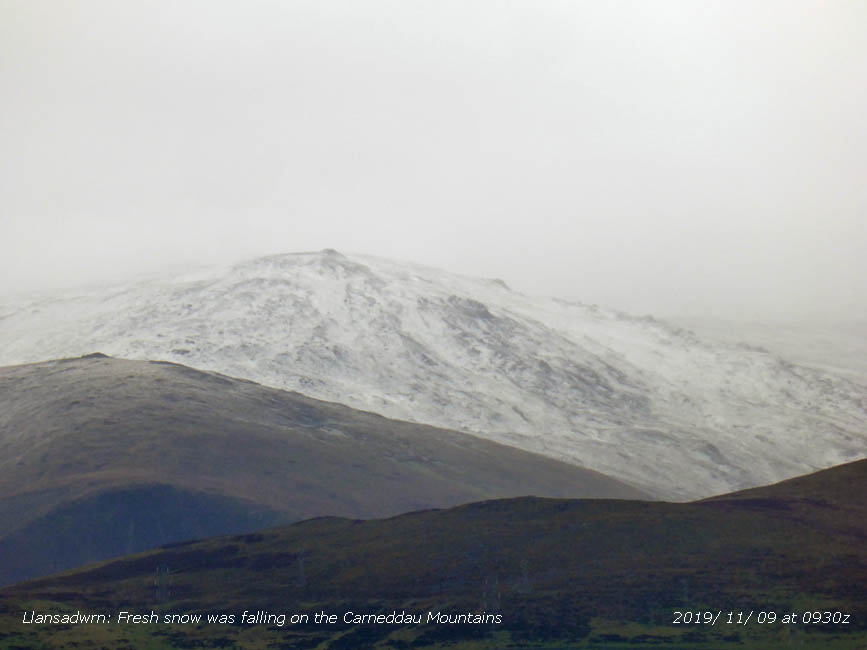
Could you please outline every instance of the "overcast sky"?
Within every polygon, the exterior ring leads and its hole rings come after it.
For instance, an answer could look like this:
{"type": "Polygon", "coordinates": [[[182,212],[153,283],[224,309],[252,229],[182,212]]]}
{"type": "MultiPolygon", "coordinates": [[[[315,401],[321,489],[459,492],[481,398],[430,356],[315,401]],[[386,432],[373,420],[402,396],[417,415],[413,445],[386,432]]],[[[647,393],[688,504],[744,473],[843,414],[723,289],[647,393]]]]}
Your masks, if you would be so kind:
{"type": "Polygon", "coordinates": [[[0,292],[58,287],[174,265],[329,247],[421,262],[468,274],[503,278],[515,288],[656,315],[689,314],[755,319],[804,318],[824,313],[836,318],[867,318],[867,2],[776,1],[478,1],[90,1],[0,0],[0,292]]]}

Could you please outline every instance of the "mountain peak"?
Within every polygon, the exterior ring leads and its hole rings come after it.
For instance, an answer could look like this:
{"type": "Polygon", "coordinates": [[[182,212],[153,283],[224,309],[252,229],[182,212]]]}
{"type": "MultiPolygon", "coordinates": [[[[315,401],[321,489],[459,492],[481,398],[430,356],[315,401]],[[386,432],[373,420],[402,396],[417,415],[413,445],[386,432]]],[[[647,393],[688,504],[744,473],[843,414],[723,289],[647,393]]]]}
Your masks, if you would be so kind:
{"type": "Polygon", "coordinates": [[[0,363],[22,363],[102,351],[115,357],[167,360],[246,379],[397,418],[476,433],[496,441],[602,471],[671,498],[698,498],[768,483],[862,457],[867,446],[867,412],[861,388],[836,375],[785,363],[763,351],[713,342],[654,319],[640,319],[583,304],[504,291],[500,282],[452,274],[431,267],[327,250],[262,257],[203,275],[137,283],[70,296],[62,293],[5,306],[0,326],[0,363]]]}

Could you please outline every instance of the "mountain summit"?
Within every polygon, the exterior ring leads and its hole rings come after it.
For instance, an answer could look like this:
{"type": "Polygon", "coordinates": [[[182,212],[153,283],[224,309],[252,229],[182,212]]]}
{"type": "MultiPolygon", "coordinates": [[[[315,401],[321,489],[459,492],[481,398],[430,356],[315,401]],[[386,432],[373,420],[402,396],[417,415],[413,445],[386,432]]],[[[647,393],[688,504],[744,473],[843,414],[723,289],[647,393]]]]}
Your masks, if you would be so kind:
{"type": "Polygon", "coordinates": [[[867,402],[861,387],[833,374],[797,366],[759,349],[702,340],[690,332],[650,318],[637,318],[579,303],[525,295],[511,290],[501,281],[465,277],[426,267],[328,251],[271,256],[193,274],[0,302],[0,364],[25,363],[56,357],[79,356],[97,350],[126,358],[167,360],[248,379],[396,418],[473,432],[497,441],[605,472],[671,498],[696,498],[771,482],[862,457],[867,446],[867,402]]]}

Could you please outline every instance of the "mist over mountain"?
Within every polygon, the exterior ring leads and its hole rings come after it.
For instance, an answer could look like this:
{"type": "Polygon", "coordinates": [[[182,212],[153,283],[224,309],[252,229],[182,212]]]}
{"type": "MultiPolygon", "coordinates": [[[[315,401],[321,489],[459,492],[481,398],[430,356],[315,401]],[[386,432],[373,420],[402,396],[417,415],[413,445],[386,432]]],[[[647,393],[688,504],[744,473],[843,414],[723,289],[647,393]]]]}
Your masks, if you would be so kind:
{"type": "Polygon", "coordinates": [[[133,359],[162,359],[232,375],[397,418],[473,432],[499,442],[605,472],[671,498],[701,497],[779,480],[862,457],[867,446],[867,407],[863,387],[831,372],[795,365],[759,348],[701,339],[691,332],[650,318],[637,318],[593,306],[517,293],[498,280],[469,278],[426,267],[330,251],[278,255],[196,273],[99,288],[9,299],[0,304],[0,363],[22,363],[99,351],[133,359]]]}
{"type": "Polygon", "coordinates": [[[861,322],[855,318],[845,323],[838,322],[776,323],[741,322],[723,319],[681,318],[674,320],[704,337],[731,343],[746,343],[763,348],[796,364],[815,368],[843,376],[867,388],[867,321],[861,322]]]}

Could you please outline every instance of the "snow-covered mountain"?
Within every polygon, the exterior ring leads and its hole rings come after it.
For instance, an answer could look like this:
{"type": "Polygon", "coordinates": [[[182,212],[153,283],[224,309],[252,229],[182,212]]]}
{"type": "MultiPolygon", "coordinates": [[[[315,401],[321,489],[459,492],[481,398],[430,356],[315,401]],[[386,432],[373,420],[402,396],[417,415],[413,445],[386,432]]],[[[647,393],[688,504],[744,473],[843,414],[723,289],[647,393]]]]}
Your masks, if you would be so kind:
{"type": "Polygon", "coordinates": [[[583,304],[523,295],[497,280],[472,279],[425,267],[330,251],[280,255],[190,274],[90,290],[64,292],[0,301],[0,365],[101,352],[121,357],[171,360],[399,418],[479,433],[494,440],[596,469],[673,498],[701,497],[779,480],[867,455],[867,399],[863,387],[826,371],[796,366],[758,348],[704,341],[692,333],[649,318],[635,318],[583,304]]]}

